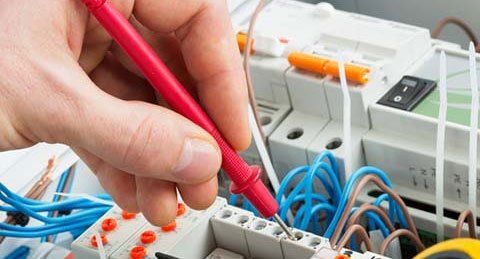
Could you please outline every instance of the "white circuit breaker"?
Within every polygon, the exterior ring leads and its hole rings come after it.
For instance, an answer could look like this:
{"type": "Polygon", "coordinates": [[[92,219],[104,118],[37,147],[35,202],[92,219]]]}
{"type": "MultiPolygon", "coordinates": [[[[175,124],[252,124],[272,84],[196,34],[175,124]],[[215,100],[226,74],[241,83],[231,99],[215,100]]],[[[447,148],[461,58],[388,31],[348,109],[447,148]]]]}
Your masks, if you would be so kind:
{"type": "MultiPolygon", "coordinates": [[[[366,165],[362,144],[362,138],[371,127],[369,107],[374,103],[398,81],[406,71],[428,53],[432,43],[427,29],[337,10],[328,4],[322,3],[316,5],[292,0],[275,0],[268,3],[258,18],[253,37],[278,39],[285,47],[282,56],[275,56],[257,52],[251,59],[250,68],[257,100],[291,107],[291,111],[272,133],[267,135],[274,167],[280,179],[294,167],[311,163],[316,155],[329,148],[343,165],[343,97],[338,79],[298,69],[291,65],[288,59],[289,54],[295,51],[317,55],[336,61],[341,53],[349,63],[365,66],[371,71],[369,80],[365,85],[349,82],[349,90],[352,102],[352,164],[354,169],[366,165]]],[[[243,23],[234,24],[242,32],[246,32],[249,22],[247,18],[243,23]]]]}

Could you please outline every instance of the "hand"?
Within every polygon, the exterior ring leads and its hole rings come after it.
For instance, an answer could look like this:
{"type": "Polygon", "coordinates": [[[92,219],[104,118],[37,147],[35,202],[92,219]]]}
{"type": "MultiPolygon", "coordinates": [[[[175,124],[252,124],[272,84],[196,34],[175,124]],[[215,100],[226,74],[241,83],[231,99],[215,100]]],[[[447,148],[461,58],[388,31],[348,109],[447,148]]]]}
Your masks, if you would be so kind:
{"type": "MultiPolygon", "coordinates": [[[[186,204],[195,209],[204,209],[214,201],[217,191],[216,175],[221,163],[221,155],[216,143],[210,135],[184,117],[158,104],[162,102],[135,67],[82,4],[80,0],[56,0],[42,1],[20,0],[10,1],[0,0],[0,150],[23,148],[41,142],[69,144],[93,170],[103,186],[123,209],[133,212],[141,211],[150,222],[157,225],[166,224],[175,218],[177,204],[176,191],[177,187],[186,204]]],[[[246,111],[247,103],[247,92],[239,55],[232,31],[226,5],[220,0],[113,0],[115,5],[147,39],[178,78],[200,102],[235,149],[242,150],[249,146],[250,138],[246,111]]]]}

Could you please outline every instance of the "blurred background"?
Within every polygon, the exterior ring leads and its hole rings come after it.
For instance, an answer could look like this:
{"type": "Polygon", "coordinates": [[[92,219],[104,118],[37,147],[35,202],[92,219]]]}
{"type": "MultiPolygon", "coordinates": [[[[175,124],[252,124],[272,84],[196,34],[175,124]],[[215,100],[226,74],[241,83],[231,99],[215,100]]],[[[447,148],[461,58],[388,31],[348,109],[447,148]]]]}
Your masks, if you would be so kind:
{"type": "MultiPolygon", "coordinates": [[[[324,2],[328,2],[334,5],[337,9],[364,14],[386,19],[429,28],[431,31],[439,21],[448,16],[452,16],[462,20],[472,27],[475,32],[480,33],[480,0],[329,0],[323,1],[307,0],[302,1],[313,3],[324,2]]],[[[459,28],[451,24],[446,26],[438,38],[453,42],[460,44],[465,48],[469,40],[465,33],[459,28]]]]}

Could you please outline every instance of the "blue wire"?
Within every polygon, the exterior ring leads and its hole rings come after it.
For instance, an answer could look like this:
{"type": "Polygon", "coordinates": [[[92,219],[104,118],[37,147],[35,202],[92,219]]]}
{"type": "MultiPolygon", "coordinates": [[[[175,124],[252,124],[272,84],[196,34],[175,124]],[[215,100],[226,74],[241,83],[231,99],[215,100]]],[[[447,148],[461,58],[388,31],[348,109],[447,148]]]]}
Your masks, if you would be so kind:
{"type": "MultiPolygon", "coordinates": [[[[37,226],[27,227],[28,226],[23,227],[4,223],[0,223],[0,229],[11,231],[25,232],[34,231],[40,231],[54,228],[64,226],[68,226],[72,223],[70,222],[63,222],[65,223],[51,224],[46,224],[41,226],[37,226]]],[[[102,213],[93,213],[83,218],[82,220],[96,220],[105,213],[109,209],[104,209],[106,210],[102,213]]]]}
{"type": "Polygon", "coordinates": [[[96,208],[86,211],[81,211],[72,215],[67,216],[59,218],[50,218],[42,215],[36,212],[25,206],[18,201],[5,196],[4,195],[3,193],[0,193],[0,200],[10,204],[17,209],[22,212],[29,216],[46,223],[58,223],[68,221],[72,221],[81,220],[83,216],[84,217],[88,215],[93,211],[97,212],[98,211],[102,211],[105,209],[101,208],[96,208]]]}
{"type": "MultiPolygon", "coordinates": [[[[59,202],[46,204],[28,205],[22,205],[27,208],[33,211],[40,212],[48,211],[67,210],[96,207],[109,206],[109,205],[94,202],[85,198],[73,198],[71,199],[63,200],[59,202]]],[[[0,210],[5,211],[18,211],[17,207],[9,206],[5,206],[1,205],[0,210]]],[[[96,197],[110,202],[112,198],[101,195],[96,195],[96,197]]]]}
{"type": "Polygon", "coordinates": [[[308,171],[309,167],[310,166],[303,166],[294,169],[287,174],[282,181],[277,193],[276,198],[277,202],[280,203],[282,202],[282,199],[286,190],[286,189],[290,184],[293,179],[293,178],[302,173],[306,173],[308,171]]]}
{"type": "MultiPolygon", "coordinates": [[[[357,170],[348,180],[344,188],[342,195],[342,197],[336,212],[332,221],[329,225],[325,234],[325,237],[330,238],[334,231],[343,212],[352,189],[356,181],[360,178],[368,174],[372,174],[378,176],[387,186],[391,188],[392,184],[386,174],[381,170],[377,168],[369,166],[365,166],[357,170]]],[[[389,215],[393,223],[395,212],[395,208],[393,200],[389,199],[389,215]]]]}
{"type": "Polygon", "coordinates": [[[25,258],[28,256],[30,249],[28,246],[24,246],[22,245],[17,248],[5,257],[5,259],[16,259],[25,258]]]}
{"type": "Polygon", "coordinates": [[[43,230],[39,231],[23,232],[16,231],[0,230],[0,236],[5,236],[23,238],[36,238],[59,233],[71,231],[72,229],[83,228],[87,227],[93,224],[96,220],[94,219],[89,221],[85,220],[79,221],[71,224],[67,226],[60,226],[43,230]]]}

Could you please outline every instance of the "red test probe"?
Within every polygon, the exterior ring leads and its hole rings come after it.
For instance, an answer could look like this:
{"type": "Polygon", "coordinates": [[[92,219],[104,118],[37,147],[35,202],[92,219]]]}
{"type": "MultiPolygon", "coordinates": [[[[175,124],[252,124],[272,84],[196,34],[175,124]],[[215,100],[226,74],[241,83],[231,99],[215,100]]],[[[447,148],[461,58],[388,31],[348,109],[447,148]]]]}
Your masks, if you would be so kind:
{"type": "Polygon", "coordinates": [[[189,119],[204,129],[213,136],[222,152],[222,167],[232,181],[231,192],[235,194],[243,194],[265,218],[275,217],[275,219],[290,238],[294,238],[293,234],[277,214],[279,207],[274,198],[260,179],[260,166],[249,166],[232,148],[226,141],[209,117],[175,77],[148,44],[126,19],[115,8],[108,0],[82,0],[89,10],[112,37],[122,48],[137,66],[155,89],[161,95],[171,108],[189,119]]]}

